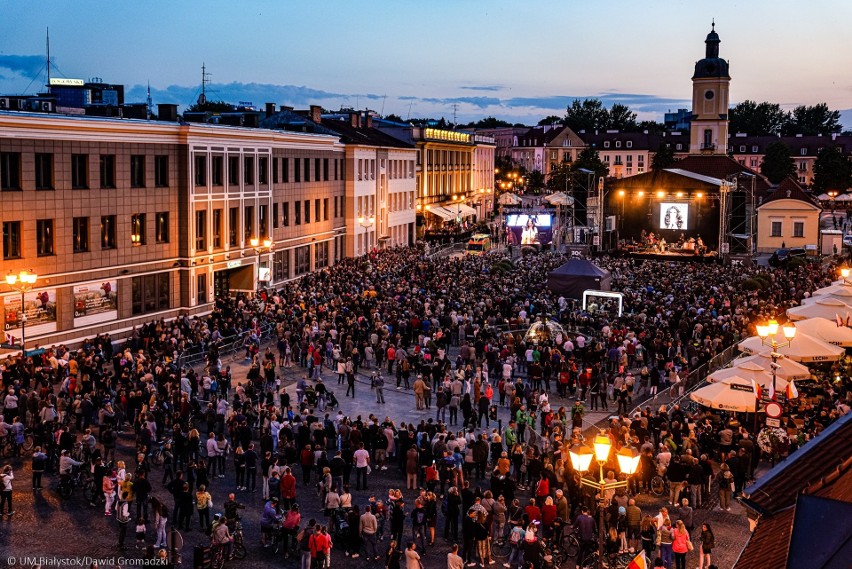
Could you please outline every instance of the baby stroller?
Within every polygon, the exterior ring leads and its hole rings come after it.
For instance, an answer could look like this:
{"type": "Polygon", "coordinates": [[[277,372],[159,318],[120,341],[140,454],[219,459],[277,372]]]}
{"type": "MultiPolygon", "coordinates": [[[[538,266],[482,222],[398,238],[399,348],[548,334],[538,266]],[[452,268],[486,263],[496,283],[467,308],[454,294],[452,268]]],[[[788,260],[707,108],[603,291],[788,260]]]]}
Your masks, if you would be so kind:
{"type": "Polygon", "coordinates": [[[327,407],[333,409],[339,408],[339,403],[332,390],[327,390],[327,407]]]}

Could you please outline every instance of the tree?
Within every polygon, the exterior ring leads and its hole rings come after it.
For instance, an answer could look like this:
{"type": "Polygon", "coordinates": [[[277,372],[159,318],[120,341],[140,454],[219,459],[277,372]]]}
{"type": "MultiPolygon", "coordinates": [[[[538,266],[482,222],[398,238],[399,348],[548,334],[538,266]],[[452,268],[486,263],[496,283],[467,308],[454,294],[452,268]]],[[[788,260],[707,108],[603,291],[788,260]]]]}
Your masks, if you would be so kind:
{"type": "Polygon", "coordinates": [[[772,184],[778,184],[787,177],[795,173],[795,164],[791,156],[791,149],[783,142],[780,141],[771,143],[767,146],[765,156],[761,168],[761,173],[767,177],[772,184]]]}
{"type": "Polygon", "coordinates": [[[476,122],[467,123],[469,124],[464,127],[471,128],[479,128],[484,129],[489,128],[493,128],[510,127],[512,123],[489,116],[476,122]]]}
{"type": "Polygon", "coordinates": [[[386,119],[385,120],[393,122],[404,123],[403,119],[398,115],[391,113],[382,118],[386,119]]]}
{"type": "Polygon", "coordinates": [[[665,124],[651,120],[640,121],[636,126],[636,130],[641,132],[648,131],[649,134],[663,134],[666,130],[665,124]]]}
{"type": "Polygon", "coordinates": [[[530,193],[538,194],[541,189],[545,187],[545,183],[544,174],[538,170],[532,170],[525,174],[524,189],[526,193],[530,193]]]}
{"type": "Polygon", "coordinates": [[[665,142],[661,142],[652,160],[651,166],[653,171],[659,171],[672,166],[676,161],[673,147],[665,142]]]}
{"type": "Polygon", "coordinates": [[[800,105],[791,112],[789,120],[784,130],[784,134],[793,136],[797,134],[808,135],[826,134],[840,132],[842,127],[840,123],[840,111],[831,111],[826,103],[820,103],[813,106],[800,105]]]}
{"type": "Polygon", "coordinates": [[[598,98],[580,100],[576,98],[567,109],[564,122],[569,127],[575,132],[582,130],[589,132],[605,129],[608,123],[608,111],[604,108],[602,103],[598,98]]]}
{"type": "Polygon", "coordinates": [[[234,110],[234,106],[223,101],[205,101],[207,102],[193,104],[186,108],[184,112],[230,112],[234,110]]]}
{"type": "Polygon", "coordinates": [[[789,121],[789,114],[781,109],[780,104],[765,102],[757,103],[751,100],[746,100],[729,109],[729,133],[746,133],[753,136],[763,136],[778,135],[785,127],[789,121]]]}
{"type": "Polygon", "coordinates": [[[546,187],[552,192],[556,192],[560,191],[564,192],[572,188],[573,180],[571,166],[571,162],[562,162],[554,164],[548,177],[546,187]]]}
{"type": "Polygon", "coordinates": [[[575,172],[582,169],[594,171],[597,177],[604,177],[608,176],[609,167],[601,160],[599,154],[594,148],[586,147],[577,155],[577,159],[571,164],[571,170],[575,172]]]}
{"type": "Polygon", "coordinates": [[[554,115],[550,115],[540,120],[537,124],[538,126],[542,126],[558,124],[562,124],[564,119],[561,117],[554,115]]]}
{"type": "Polygon", "coordinates": [[[614,103],[609,111],[605,128],[612,130],[618,130],[622,132],[626,132],[635,131],[637,127],[636,120],[637,114],[631,111],[628,106],[618,103],[614,103]]]}
{"type": "Polygon", "coordinates": [[[814,163],[813,190],[817,193],[825,192],[831,190],[843,192],[852,186],[852,162],[844,155],[840,149],[834,146],[828,146],[818,153],[817,158],[814,163]]]}

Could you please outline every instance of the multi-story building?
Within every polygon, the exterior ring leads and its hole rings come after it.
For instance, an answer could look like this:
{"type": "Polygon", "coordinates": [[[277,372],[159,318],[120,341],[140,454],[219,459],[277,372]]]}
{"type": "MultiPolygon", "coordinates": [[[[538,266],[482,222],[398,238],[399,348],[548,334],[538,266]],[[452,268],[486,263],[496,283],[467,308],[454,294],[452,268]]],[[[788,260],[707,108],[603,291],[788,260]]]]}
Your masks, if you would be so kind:
{"type": "MultiPolygon", "coordinates": [[[[581,131],[578,136],[590,147],[597,151],[601,159],[609,168],[609,176],[617,178],[628,177],[650,171],[653,157],[663,140],[662,136],[646,132],[630,132],[608,131],[601,133],[588,133],[581,131]]],[[[684,140],[682,144],[688,145],[688,141],[684,140]]]]}
{"type": "Polygon", "coordinates": [[[475,133],[490,137],[494,139],[495,147],[495,160],[508,160],[512,159],[512,150],[517,144],[517,139],[525,134],[529,129],[529,127],[523,126],[516,126],[512,127],[505,127],[482,129],[475,129],[475,133]]]}
{"type": "Polygon", "coordinates": [[[515,138],[511,156],[513,163],[530,171],[539,171],[547,178],[555,166],[562,162],[570,162],[576,159],[577,155],[584,148],[585,144],[581,137],[564,125],[544,125],[531,128],[521,135],[515,138]]]}
{"type": "Polygon", "coordinates": [[[749,136],[744,133],[737,133],[729,138],[728,149],[731,156],[741,164],[755,170],[759,171],[764,159],[767,147],[771,144],[777,142],[782,142],[789,147],[796,169],[795,177],[802,186],[807,186],[812,183],[814,174],[813,167],[819,152],[828,147],[838,147],[844,155],[852,158],[852,136],[835,134],[806,136],[802,135],[780,137],[776,136],[749,136]]]}
{"type": "MultiPolygon", "coordinates": [[[[0,218],[3,228],[2,271],[15,273],[25,269],[39,274],[34,290],[25,296],[27,344],[69,342],[103,332],[119,335],[150,319],[209,312],[216,294],[237,290],[252,291],[261,283],[276,284],[329,264],[342,256],[344,228],[344,149],[336,136],[193,124],[177,124],[173,106],[162,105],[157,122],[21,113],[0,113],[0,218]]],[[[21,321],[20,295],[5,287],[1,293],[6,333],[19,337],[21,321]]]]}

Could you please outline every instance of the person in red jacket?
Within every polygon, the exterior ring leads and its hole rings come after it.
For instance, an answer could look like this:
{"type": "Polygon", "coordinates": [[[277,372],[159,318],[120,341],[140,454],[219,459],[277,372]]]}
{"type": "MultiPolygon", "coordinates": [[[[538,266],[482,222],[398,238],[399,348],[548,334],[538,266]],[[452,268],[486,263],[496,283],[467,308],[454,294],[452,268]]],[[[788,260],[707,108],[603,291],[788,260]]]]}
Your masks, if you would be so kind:
{"type": "Polygon", "coordinates": [[[311,535],[309,542],[312,560],[312,566],[317,569],[326,569],[329,560],[328,557],[331,550],[332,544],[331,538],[327,531],[327,526],[321,526],[318,531],[311,535]]]}
{"type": "Polygon", "coordinates": [[[527,515],[530,522],[536,521],[540,521],[542,516],[540,508],[536,505],[535,500],[531,498],[527,506],[524,511],[527,515]]]}
{"type": "Polygon", "coordinates": [[[287,509],[291,508],[296,499],[296,479],[293,475],[289,467],[285,467],[284,474],[281,478],[280,483],[280,493],[282,500],[282,506],[287,509]]]}
{"type": "Polygon", "coordinates": [[[541,509],[542,520],[542,525],[544,529],[544,533],[547,538],[551,536],[555,521],[557,517],[557,509],[551,496],[547,496],[544,504],[541,509]]]}
{"type": "Polygon", "coordinates": [[[540,475],[540,479],[536,487],[535,496],[536,504],[541,508],[544,504],[546,499],[549,495],[549,480],[546,475],[544,471],[540,475]]]}

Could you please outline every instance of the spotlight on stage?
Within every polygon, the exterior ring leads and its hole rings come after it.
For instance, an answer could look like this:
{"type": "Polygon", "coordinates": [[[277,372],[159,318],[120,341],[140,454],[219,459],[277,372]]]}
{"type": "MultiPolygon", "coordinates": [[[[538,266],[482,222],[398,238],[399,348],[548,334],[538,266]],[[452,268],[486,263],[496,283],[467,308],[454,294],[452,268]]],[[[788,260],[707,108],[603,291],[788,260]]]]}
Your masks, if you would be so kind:
{"type": "Polygon", "coordinates": [[[665,192],[664,192],[661,190],[656,192],[656,197],[658,198],[662,198],[665,196],[665,192]]]}

